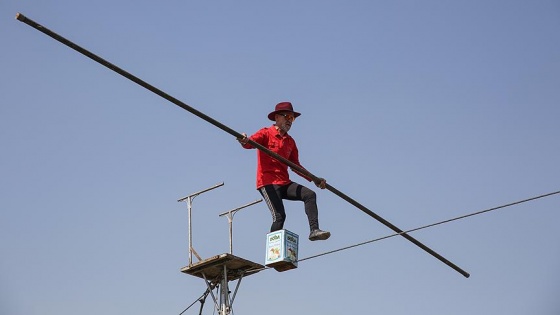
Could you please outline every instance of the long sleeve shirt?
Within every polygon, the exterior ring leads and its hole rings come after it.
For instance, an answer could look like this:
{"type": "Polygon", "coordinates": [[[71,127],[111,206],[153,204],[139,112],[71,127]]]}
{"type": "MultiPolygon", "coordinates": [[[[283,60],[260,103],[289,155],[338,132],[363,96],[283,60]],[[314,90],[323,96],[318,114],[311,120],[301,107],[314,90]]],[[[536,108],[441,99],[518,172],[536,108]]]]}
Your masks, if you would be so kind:
{"type": "MultiPolygon", "coordinates": [[[[260,144],[275,153],[303,168],[300,163],[298,149],[295,141],[290,135],[286,134],[282,136],[274,125],[260,129],[248,139],[260,144]]],[[[257,158],[257,166],[256,183],[257,189],[270,184],[283,185],[291,183],[288,172],[288,166],[263,152],[258,149],[257,158]]],[[[242,146],[247,149],[254,148],[248,143],[242,146]]],[[[304,175],[297,172],[296,173],[309,181],[312,180],[304,175]]]]}

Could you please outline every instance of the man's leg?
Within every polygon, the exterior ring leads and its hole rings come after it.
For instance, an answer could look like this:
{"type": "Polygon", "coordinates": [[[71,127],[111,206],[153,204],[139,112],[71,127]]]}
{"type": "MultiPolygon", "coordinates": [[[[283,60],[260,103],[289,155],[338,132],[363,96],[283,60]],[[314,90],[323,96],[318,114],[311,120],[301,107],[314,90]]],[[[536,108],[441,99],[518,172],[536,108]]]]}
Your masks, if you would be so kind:
{"type": "Polygon", "coordinates": [[[310,228],[310,232],[314,230],[319,229],[318,216],[318,211],[316,199],[316,193],[310,189],[302,185],[293,182],[288,185],[286,192],[286,199],[291,200],[296,200],[303,201],[304,203],[305,212],[308,218],[310,228]]]}
{"type": "Polygon", "coordinates": [[[276,185],[268,185],[260,188],[259,187],[259,191],[263,197],[271,213],[273,221],[271,226],[270,233],[282,229],[285,221],[286,217],[285,209],[282,201],[282,197],[280,187],[276,185]]]}
{"type": "Polygon", "coordinates": [[[327,240],[330,236],[330,232],[320,230],[318,220],[318,211],[316,199],[316,193],[310,189],[306,187],[293,182],[288,185],[286,192],[286,199],[291,200],[300,200],[304,202],[305,211],[307,215],[311,233],[310,231],[309,239],[313,241],[320,240],[327,240]]]}

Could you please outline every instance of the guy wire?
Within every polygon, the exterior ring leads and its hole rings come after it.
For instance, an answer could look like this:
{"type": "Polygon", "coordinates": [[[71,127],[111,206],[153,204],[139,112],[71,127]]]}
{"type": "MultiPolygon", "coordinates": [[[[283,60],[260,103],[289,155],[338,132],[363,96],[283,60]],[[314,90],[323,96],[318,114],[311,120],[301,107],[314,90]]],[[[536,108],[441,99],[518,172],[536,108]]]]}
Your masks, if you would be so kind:
{"type": "Polygon", "coordinates": [[[560,190],[555,192],[549,193],[526,199],[495,207],[461,216],[427,225],[404,231],[400,233],[396,233],[382,237],[367,241],[344,247],[337,249],[314,255],[304,258],[297,260],[300,262],[311,259],[349,249],[367,244],[397,236],[408,233],[428,228],[458,220],[473,216],[479,215],[485,213],[512,206],[550,196],[560,193],[560,190]]]}

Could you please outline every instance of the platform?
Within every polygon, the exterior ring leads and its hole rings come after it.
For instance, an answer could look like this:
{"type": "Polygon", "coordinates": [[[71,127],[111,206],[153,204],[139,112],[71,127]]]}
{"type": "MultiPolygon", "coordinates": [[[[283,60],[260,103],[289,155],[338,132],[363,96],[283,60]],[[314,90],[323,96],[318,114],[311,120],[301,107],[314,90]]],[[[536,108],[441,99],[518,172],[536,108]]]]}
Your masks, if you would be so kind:
{"type": "Polygon", "coordinates": [[[182,268],[181,272],[198,277],[202,278],[206,277],[207,280],[222,278],[225,266],[227,270],[227,280],[230,281],[238,279],[258,272],[265,269],[263,265],[249,261],[245,259],[226,253],[217,255],[193,264],[182,268]]]}

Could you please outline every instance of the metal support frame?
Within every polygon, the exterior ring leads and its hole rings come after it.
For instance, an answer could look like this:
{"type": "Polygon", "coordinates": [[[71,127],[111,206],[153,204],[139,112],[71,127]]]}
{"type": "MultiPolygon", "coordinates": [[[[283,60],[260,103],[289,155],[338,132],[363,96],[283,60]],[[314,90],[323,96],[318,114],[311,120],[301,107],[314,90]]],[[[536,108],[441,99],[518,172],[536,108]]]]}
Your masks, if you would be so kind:
{"type": "Polygon", "coordinates": [[[219,187],[224,185],[224,181],[220,183],[215,185],[187,196],[181,198],[176,201],[181,202],[186,201],[188,210],[188,233],[189,251],[188,249],[189,257],[189,266],[193,265],[192,264],[192,255],[194,251],[194,253],[200,261],[202,258],[197,254],[192,245],[192,203],[194,198],[201,194],[219,187]]]}
{"type": "Polygon", "coordinates": [[[228,315],[232,313],[232,306],[242,279],[244,276],[253,274],[264,269],[264,266],[243,259],[232,255],[233,249],[232,231],[233,227],[233,217],[237,211],[262,201],[262,199],[254,201],[243,206],[230,210],[219,215],[220,216],[227,216],[229,224],[229,237],[230,253],[216,256],[203,260],[195,251],[192,244],[192,204],[193,200],[196,196],[224,185],[223,182],[200,191],[181,198],[176,201],[181,202],[186,202],[188,211],[189,258],[188,266],[185,267],[180,271],[203,278],[207,287],[206,292],[200,306],[200,314],[204,306],[204,301],[209,293],[212,298],[215,309],[219,315],[228,315]],[[229,281],[238,280],[232,296],[230,299],[229,281]],[[200,260],[193,264],[192,259],[193,253],[200,260]],[[215,294],[212,289],[219,287],[219,293],[215,294]]]}
{"type": "MultiPolygon", "coordinates": [[[[243,279],[245,273],[243,272],[239,277],[233,294],[230,299],[229,281],[228,278],[228,267],[224,263],[223,268],[223,272],[219,279],[214,279],[214,282],[210,281],[204,273],[201,274],[207,286],[209,292],[214,302],[214,306],[219,315],[227,315],[231,314],[233,304],[242,279],[243,279]],[[219,282],[219,289],[220,293],[219,298],[213,293],[212,288],[217,286],[219,282]]],[[[201,310],[202,312],[202,305],[201,310]]]]}
{"type": "Polygon", "coordinates": [[[242,209],[258,203],[263,201],[262,200],[263,199],[257,200],[256,200],[243,206],[224,212],[218,215],[221,217],[222,216],[226,216],[228,220],[229,234],[229,244],[230,254],[233,254],[233,231],[232,233],[233,227],[233,218],[236,213],[240,210],[242,209]]]}

